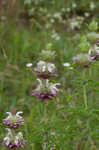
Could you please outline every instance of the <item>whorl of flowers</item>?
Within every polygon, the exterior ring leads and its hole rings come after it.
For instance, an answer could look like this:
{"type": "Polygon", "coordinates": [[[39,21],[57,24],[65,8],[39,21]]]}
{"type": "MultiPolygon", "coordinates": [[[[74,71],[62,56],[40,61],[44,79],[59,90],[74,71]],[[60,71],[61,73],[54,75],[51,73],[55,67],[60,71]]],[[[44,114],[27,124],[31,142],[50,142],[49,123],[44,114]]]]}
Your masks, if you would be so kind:
{"type": "Polygon", "coordinates": [[[4,123],[7,127],[6,130],[7,128],[8,132],[6,136],[4,137],[3,142],[2,142],[4,146],[8,147],[10,149],[20,148],[24,148],[24,146],[26,142],[23,137],[23,134],[20,132],[16,133],[15,130],[16,129],[18,129],[21,124],[24,124],[24,120],[20,114],[24,113],[20,111],[15,114],[12,112],[6,112],[8,115],[8,117],[4,119],[3,120],[3,125],[4,123]]]}
{"type": "MultiPolygon", "coordinates": [[[[51,50],[42,50],[40,56],[45,60],[54,59],[55,57],[55,51],[51,50]]],[[[48,45],[46,45],[50,47],[52,46],[48,45]]],[[[48,47],[48,49],[49,49],[49,48],[48,47]]]]}
{"type": "Polygon", "coordinates": [[[48,80],[51,77],[55,77],[57,76],[56,72],[56,68],[54,64],[49,62],[47,62],[55,57],[55,51],[50,50],[52,48],[52,44],[50,43],[49,42],[46,46],[46,47],[48,50],[43,50],[40,55],[40,57],[41,55],[43,60],[38,62],[36,68],[33,70],[37,73],[37,77],[39,77],[37,80],[39,81],[39,86],[38,84],[37,88],[32,91],[32,96],[36,96],[38,99],[38,101],[42,100],[47,101],[53,98],[53,97],[57,97],[56,96],[59,91],[59,90],[56,86],[61,84],[57,83],[54,83],[54,84],[48,80]],[[42,78],[42,80],[40,79],[39,78],[42,78]]]}
{"type": "Polygon", "coordinates": [[[56,70],[56,68],[54,64],[43,61],[39,61],[37,64],[37,66],[34,70],[36,73],[37,71],[37,76],[44,79],[48,79],[50,77],[56,76],[55,72],[56,70]]]}
{"type": "Polygon", "coordinates": [[[73,57],[73,62],[78,65],[81,66],[86,67],[90,66],[89,65],[92,61],[92,60],[89,54],[85,54],[81,53],[77,55],[78,56],[73,57]]]}
{"type": "Polygon", "coordinates": [[[15,114],[14,114],[10,112],[6,112],[7,115],[8,113],[8,117],[4,119],[3,120],[3,124],[4,124],[8,127],[13,129],[17,129],[20,127],[18,126],[24,124],[24,119],[23,119],[21,115],[20,117],[20,114],[24,113],[20,111],[18,112],[15,114]]]}
{"type": "Polygon", "coordinates": [[[38,97],[38,101],[42,100],[40,99],[47,101],[48,99],[52,99],[53,97],[57,97],[56,96],[59,91],[59,90],[56,86],[61,84],[59,83],[55,83],[54,85],[51,81],[50,83],[48,79],[43,82],[41,81],[43,80],[37,79],[39,82],[39,83],[38,87],[34,90],[32,92],[32,96],[37,96],[38,97]]]}
{"type": "Polygon", "coordinates": [[[87,34],[87,37],[89,41],[93,44],[95,44],[99,39],[99,34],[95,32],[91,32],[87,34]]]}
{"type": "Polygon", "coordinates": [[[12,134],[14,133],[10,130],[12,129],[7,128],[8,132],[6,136],[3,140],[3,145],[9,148],[9,149],[20,148],[24,148],[24,146],[26,142],[23,137],[23,134],[20,132],[17,133],[19,134],[12,134]]]}
{"type": "Polygon", "coordinates": [[[81,42],[78,46],[78,49],[82,52],[78,54],[72,59],[74,63],[78,65],[78,66],[89,67],[89,65],[95,61],[95,60],[99,59],[99,47],[97,45],[99,41],[99,36],[98,32],[97,34],[96,31],[98,28],[98,23],[93,20],[89,25],[88,27],[91,32],[90,32],[85,36],[81,38],[81,42]]]}
{"type": "Polygon", "coordinates": [[[89,51],[89,55],[91,56],[92,60],[96,60],[99,59],[99,47],[96,45],[94,45],[93,48],[92,47],[89,51]]]}
{"type": "Polygon", "coordinates": [[[74,17],[70,19],[69,18],[69,23],[70,27],[72,30],[76,29],[80,29],[82,24],[84,20],[84,18],[79,16],[75,17],[74,17]]]}
{"type": "Polygon", "coordinates": [[[89,50],[89,54],[92,59],[92,60],[96,60],[99,59],[99,33],[95,32],[98,30],[98,24],[94,19],[89,25],[89,29],[91,32],[87,34],[87,37],[90,42],[91,46],[91,48],[89,50]]]}

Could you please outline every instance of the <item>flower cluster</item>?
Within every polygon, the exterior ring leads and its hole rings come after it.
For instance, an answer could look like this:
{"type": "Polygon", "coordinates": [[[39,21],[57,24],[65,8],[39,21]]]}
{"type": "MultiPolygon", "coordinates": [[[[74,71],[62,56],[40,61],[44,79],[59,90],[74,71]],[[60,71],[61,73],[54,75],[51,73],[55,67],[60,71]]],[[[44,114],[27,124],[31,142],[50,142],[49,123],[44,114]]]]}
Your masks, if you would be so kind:
{"type": "Polygon", "coordinates": [[[4,146],[11,148],[9,149],[18,148],[24,148],[24,146],[26,142],[23,137],[23,134],[20,132],[17,134],[16,135],[12,133],[11,129],[7,128],[8,132],[6,136],[3,140],[3,145],[6,145],[4,146]]]}
{"type": "MultiPolygon", "coordinates": [[[[54,60],[55,56],[55,51],[49,50],[42,50],[40,56],[41,54],[41,56],[45,61],[45,59],[48,60],[51,58],[52,59],[53,58],[54,60]]],[[[48,48],[48,49],[52,47],[53,46],[49,43],[49,45],[48,43],[46,47],[48,48]]]]}
{"type": "Polygon", "coordinates": [[[39,61],[37,64],[37,66],[34,70],[36,73],[37,71],[37,76],[41,78],[48,79],[49,77],[56,76],[55,72],[56,70],[56,68],[54,64],[43,61],[39,61]]]}
{"type": "Polygon", "coordinates": [[[94,45],[93,48],[92,47],[89,51],[89,54],[93,60],[95,60],[99,59],[99,47],[96,45],[94,45]]]}
{"type": "Polygon", "coordinates": [[[38,98],[38,102],[41,98],[42,99],[46,101],[49,99],[51,99],[56,96],[59,91],[59,89],[55,86],[60,85],[60,83],[56,83],[54,84],[50,82],[49,81],[48,79],[44,81],[43,82],[42,84],[42,80],[38,79],[36,79],[40,82],[39,83],[38,87],[34,90],[33,90],[32,94],[33,96],[37,96],[38,98]]]}
{"type": "Polygon", "coordinates": [[[20,112],[15,113],[17,114],[12,114],[11,112],[7,112],[5,113],[9,115],[9,116],[3,120],[3,123],[8,127],[14,129],[18,129],[19,127],[19,125],[24,124],[24,119],[18,114],[20,114],[24,113],[20,111],[20,112]]]}
{"type": "MultiPolygon", "coordinates": [[[[35,16],[40,16],[38,21],[43,20],[41,21],[46,20],[43,25],[42,27],[45,27],[47,29],[53,29],[56,24],[58,23],[62,25],[62,26],[64,25],[70,30],[75,30],[76,28],[78,31],[86,20],[86,18],[92,17],[91,16],[93,12],[96,14],[98,9],[98,4],[97,6],[98,0],[97,3],[91,0],[83,2],[75,1],[77,0],[72,0],[70,4],[69,1],[71,0],[64,1],[63,4],[67,3],[65,4],[67,5],[60,5],[59,9],[58,10],[56,9],[52,12],[49,11],[49,10],[44,3],[44,0],[24,0],[24,5],[26,5],[28,6],[27,11],[29,17],[30,15],[30,19],[35,13],[35,16]],[[31,3],[33,4],[32,7],[30,7],[31,3]],[[38,12],[37,10],[37,6],[39,7],[38,12]],[[79,11],[80,9],[80,13],[79,11]]],[[[60,40],[60,36],[55,32],[56,33],[52,35],[52,38],[57,41],[60,40]]],[[[49,5],[53,7],[55,4],[55,0],[51,0],[50,2],[49,0],[49,5]]],[[[25,10],[25,7],[24,8],[25,10]]]]}
{"type": "Polygon", "coordinates": [[[6,112],[8,115],[8,117],[4,119],[3,120],[3,125],[4,123],[7,127],[8,132],[6,136],[3,140],[3,145],[11,149],[18,148],[24,148],[24,146],[26,142],[23,137],[23,134],[20,132],[19,131],[16,135],[15,130],[16,129],[18,129],[20,125],[24,124],[24,120],[20,114],[24,113],[20,111],[15,114],[10,112],[6,112]]]}
{"type": "Polygon", "coordinates": [[[74,17],[68,20],[70,27],[72,30],[76,29],[80,29],[82,24],[84,20],[84,18],[79,16],[75,17],[74,17]]]}
{"type": "MultiPolygon", "coordinates": [[[[59,83],[55,83],[49,82],[49,78],[54,77],[58,76],[57,75],[56,72],[56,68],[54,64],[46,61],[39,61],[37,64],[36,68],[34,68],[34,72],[38,73],[37,74],[37,77],[41,78],[36,80],[40,81],[39,82],[39,86],[38,84],[37,88],[32,91],[32,96],[36,96],[38,97],[38,101],[43,100],[47,101],[48,100],[54,98],[52,97],[56,97],[56,96],[59,91],[57,87],[55,86],[60,85],[59,83]]],[[[48,50],[46,51],[43,50],[43,58],[46,57],[44,58],[48,58],[52,59],[50,58],[54,57],[55,51],[48,50]]]]}
{"type": "Polygon", "coordinates": [[[81,66],[88,67],[92,61],[92,60],[89,54],[85,54],[81,53],[77,55],[78,56],[73,57],[73,62],[78,65],[81,66]]]}
{"type": "Polygon", "coordinates": [[[80,53],[72,59],[75,64],[79,66],[88,67],[90,67],[88,66],[96,60],[99,59],[99,46],[97,45],[99,40],[99,34],[97,33],[96,32],[97,28],[98,30],[98,25],[96,21],[95,23],[94,19],[89,25],[89,30],[92,32],[90,32],[85,36],[81,38],[81,42],[78,46],[78,49],[82,52],[80,53]]]}

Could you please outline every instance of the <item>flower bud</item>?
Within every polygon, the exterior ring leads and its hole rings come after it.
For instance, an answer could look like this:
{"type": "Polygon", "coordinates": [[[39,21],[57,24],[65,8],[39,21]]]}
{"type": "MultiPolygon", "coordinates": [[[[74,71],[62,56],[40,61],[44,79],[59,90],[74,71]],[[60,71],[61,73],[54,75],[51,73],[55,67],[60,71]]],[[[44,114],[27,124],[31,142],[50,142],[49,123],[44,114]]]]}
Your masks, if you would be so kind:
{"type": "Polygon", "coordinates": [[[90,32],[92,33],[88,33],[87,36],[88,40],[93,44],[97,42],[99,39],[99,34],[98,34],[95,32],[90,32]]]}
{"type": "Polygon", "coordinates": [[[42,50],[41,54],[41,58],[42,56],[43,60],[47,60],[54,59],[54,58],[56,55],[55,56],[55,51],[49,50],[42,50]]]}
{"type": "Polygon", "coordinates": [[[78,50],[81,52],[88,52],[88,51],[90,47],[90,46],[89,42],[85,41],[86,42],[81,42],[78,46],[78,50]]]}
{"type": "Polygon", "coordinates": [[[48,43],[47,45],[46,43],[46,49],[48,50],[52,49],[52,43],[48,43]]]}
{"type": "Polygon", "coordinates": [[[90,31],[96,31],[98,28],[98,24],[94,19],[89,25],[88,27],[90,31]]]}

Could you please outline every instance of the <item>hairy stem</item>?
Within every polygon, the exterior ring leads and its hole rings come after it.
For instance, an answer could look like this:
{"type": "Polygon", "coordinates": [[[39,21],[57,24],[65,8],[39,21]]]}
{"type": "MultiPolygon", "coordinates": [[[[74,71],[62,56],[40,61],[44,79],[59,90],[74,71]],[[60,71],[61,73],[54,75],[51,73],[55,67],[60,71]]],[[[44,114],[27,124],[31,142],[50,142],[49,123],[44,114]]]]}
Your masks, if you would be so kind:
{"type": "MultiPolygon", "coordinates": [[[[83,88],[83,95],[85,107],[87,110],[88,105],[87,107],[87,92],[86,87],[86,83],[84,83],[83,88]]],[[[85,71],[84,69],[83,76],[85,82],[85,77],[86,71],[85,73],[86,69],[85,71]]]]}

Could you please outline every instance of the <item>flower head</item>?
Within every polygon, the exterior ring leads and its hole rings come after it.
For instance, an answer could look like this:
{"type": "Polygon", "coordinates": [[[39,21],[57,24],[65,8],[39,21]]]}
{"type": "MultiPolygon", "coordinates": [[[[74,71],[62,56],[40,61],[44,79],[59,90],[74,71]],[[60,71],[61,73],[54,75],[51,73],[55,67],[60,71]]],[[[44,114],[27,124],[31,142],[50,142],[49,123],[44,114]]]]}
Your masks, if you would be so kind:
{"type": "Polygon", "coordinates": [[[89,54],[92,59],[92,60],[96,60],[99,59],[99,47],[97,45],[93,45],[95,46],[89,50],[89,54]]]}
{"type": "Polygon", "coordinates": [[[96,6],[95,6],[94,2],[91,2],[90,5],[90,9],[93,11],[94,10],[96,6]]]}
{"type": "Polygon", "coordinates": [[[72,5],[73,8],[76,8],[77,6],[77,4],[73,2],[72,5]]]}
{"type": "Polygon", "coordinates": [[[11,149],[18,148],[24,148],[24,146],[26,142],[23,137],[23,134],[20,132],[16,135],[13,134],[10,128],[9,130],[7,127],[8,132],[6,136],[3,140],[3,145],[11,149]]]}
{"type": "Polygon", "coordinates": [[[49,77],[56,76],[55,72],[56,70],[56,68],[54,64],[45,62],[46,61],[40,61],[37,63],[37,67],[35,68],[35,72],[37,72],[37,76],[43,78],[44,79],[48,79],[49,77]]]}
{"type": "Polygon", "coordinates": [[[63,64],[63,66],[68,67],[70,67],[70,63],[67,62],[63,64]]]}
{"type": "Polygon", "coordinates": [[[73,62],[78,65],[81,66],[86,67],[90,66],[89,65],[92,61],[92,59],[89,54],[85,54],[81,53],[77,55],[78,56],[73,57],[73,62]]]}
{"type": "Polygon", "coordinates": [[[27,67],[29,68],[33,66],[33,64],[31,63],[27,63],[26,66],[27,67]]]}
{"type": "Polygon", "coordinates": [[[97,42],[99,39],[99,34],[95,32],[91,32],[87,34],[87,37],[89,41],[93,44],[97,42]]]}
{"type": "Polygon", "coordinates": [[[90,13],[86,12],[84,13],[85,17],[89,17],[90,15],[90,13]]]}
{"type": "Polygon", "coordinates": [[[72,30],[76,29],[80,29],[84,19],[83,17],[77,16],[78,17],[74,17],[70,19],[69,20],[69,25],[72,30]]]}
{"type": "Polygon", "coordinates": [[[67,8],[66,11],[69,12],[72,10],[69,8],[67,8]]]}
{"type": "Polygon", "coordinates": [[[54,84],[50,82],[49,81],[47,78],[46,82],[45,80],[43,84],[42,81],[43,80],[37,79],[39,82],[39,83],[38,87],[34,90],[33,89],[32,96],[37,96],[39,101],[41,99],[46,100],[54,98],[52,97],[56,97],[56,96],[59,91],[59,89],[55,86],[60,85],[60,83],[56,83],[54,84]]]}
{"type": "Polygon", "coordinates": [[[8,113],[8,117],[4,119],[3,118],[3,122],[7,127],[15,129],[18,129],[19,125],[24,124],[24,119],[23,119],[21,115],[20,117],[20,114],[24,113],[20,111],[18,112],[15,114],[14,114],[10,112],[6,112],[7,115],[8,113]]]}
{"type": "Polygon", "coordinates": [[[55,51],[54,51],[50,49],[49,50],[50,46],[48,45],[46,46],[48,50],[42,50],[40,56],[44,59],[42,60],[46,60],[53,59],[55,56],[55,51]],[[48,46],[49,46],[49,47],[48,48],[48,46]]]}
{"type": "Polygon", "coordinates": [[[53,39],[57,41],[60,40],[60,37],[58,33],[54,31],[53,31],[51,36],[52,38],[53,39]]]}
{"type": "Polygon", "coordinates": [[[72,70],[73,68],[70,63],[66,62],[67,63],[63,63],[63,66],[67,68],[72,70]]]}

